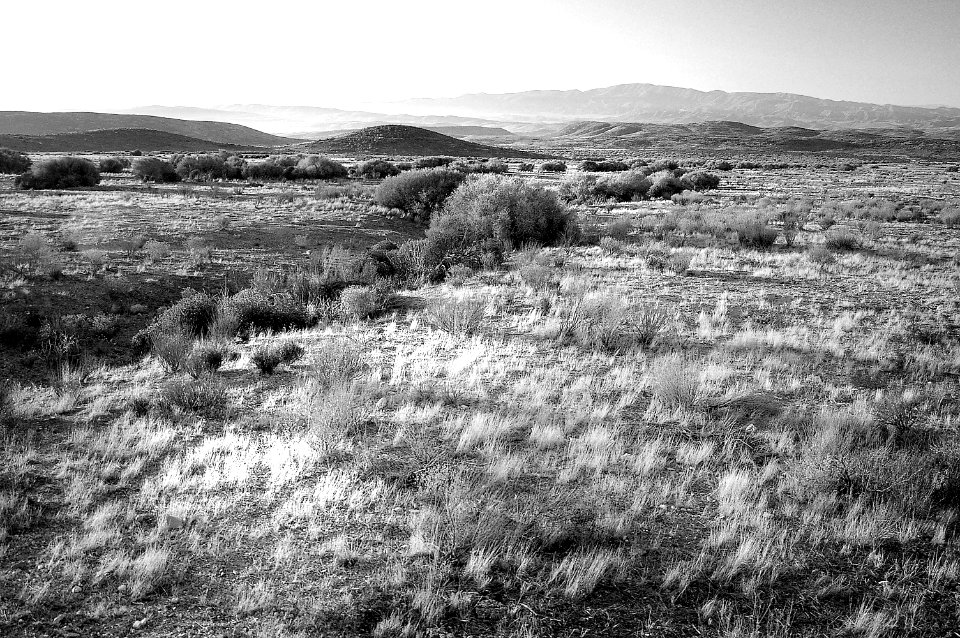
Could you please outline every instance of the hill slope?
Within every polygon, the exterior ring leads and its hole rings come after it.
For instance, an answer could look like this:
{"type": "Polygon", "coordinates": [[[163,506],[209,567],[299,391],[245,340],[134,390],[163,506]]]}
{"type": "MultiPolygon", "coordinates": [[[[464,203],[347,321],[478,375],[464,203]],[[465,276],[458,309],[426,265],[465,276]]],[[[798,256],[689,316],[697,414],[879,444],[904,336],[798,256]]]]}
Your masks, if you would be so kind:
{"type": "Polygon", "coordinates": [[[170,151],[187,152],[246,149],[251,147],[209,141],[172,133],[147,129],[113,129],[88,132],[38,136],[0,134],[0,146],[17,150],[31,152],[107,152],[126,151],[137,149],[144,151],[170,151]]]}
{"type": "Polygon", "coordinates": [[[474,157],[523,158],[544,157],[537,154],[517,149],[492,146],[462,140],[426,129],[402,125],[385,125],[366,128],[340,136],[316,141],[308,147],[312,150],[334,154],[346,154],[358,156],[369,155],[387,155],[418,156],[441,155],[457,157],[474,157]]]}
{"type": "Polygon", "coordinates": [[[906,128],[888,129],[820,130],[798,127],[777,127],[763,128],[735,122],[720,121],[686,124],[660,124],[587,121],[571,124],[541,142],[550,147],[569,150],[591,148],[676,151],[731,152],[764,153],[830,151],[849,155],[888,154],[949,160],[960,159],[960,137],[953,129],[925,130],[906,128]]]}
{"type": "Polygon", "coordinates": [[[830,100],[786,93],[766,93],[706,91],[648,84],[625,84],[583,91],[577,90],[529,91],[505,94],[470,94],[448,99],[419,99],[404,103],[412,107],[451,114],[499,119],[524,119],[530,121],[556,121],[590,119],[661,123],[683,123],[713,120],[734,120],[760,126],[806,126],[816,128],[845,128],[901,126],[930,127],[960,127],[960,108],[934,108],[910,107],[830,100]]]}
{"type": "Polygon", "coordinates": [[[212,121],[192,121],[145,115],[117,114],[77,112],[44,113],[20,111],[0,111],[0,134],[38,136],[57,135],[67,133],[83,133],[101,130],[118,129],[149,129],[217,143],[244,146],[278,146],[300,141],[268,134],[242,125],[212,121]]]}

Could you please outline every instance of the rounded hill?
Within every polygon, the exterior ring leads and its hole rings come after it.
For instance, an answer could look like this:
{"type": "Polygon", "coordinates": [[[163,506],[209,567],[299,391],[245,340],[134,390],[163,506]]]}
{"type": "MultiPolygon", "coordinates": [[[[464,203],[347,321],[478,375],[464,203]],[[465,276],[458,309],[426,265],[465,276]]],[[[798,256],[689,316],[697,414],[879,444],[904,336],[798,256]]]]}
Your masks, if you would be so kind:
{"type": "Polygon", "coordinates": [[[404,125],[384,125],[365,128],[339,136],[317,141],[309,145],[309,149],[329,154],[336,154],[357,156],[380,155],[423,156],[440,155],[458,157],[535,158],[541,158],[545,156],[523,150],[486,145],[459,139],[423,128],[404,125]]]}

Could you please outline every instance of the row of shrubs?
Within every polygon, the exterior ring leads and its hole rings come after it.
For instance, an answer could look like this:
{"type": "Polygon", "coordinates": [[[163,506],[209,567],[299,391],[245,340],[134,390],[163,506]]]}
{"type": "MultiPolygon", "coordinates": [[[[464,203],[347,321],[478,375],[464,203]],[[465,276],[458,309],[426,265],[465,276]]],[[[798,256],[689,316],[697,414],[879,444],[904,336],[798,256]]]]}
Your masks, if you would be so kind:
{"type": "Polygon", "coordinates": [[[588,203],[611,200],[621,202],[634,201],[646,198],[655,199],[668,199],[685,191],[702,191],[716,189],[720,183],[720,178],[714,174],[703,171],[687,172],[680,168],[666,169],[653,173],[648,173],[649,166],[601,176],[589,174],[582,174],[566,179],[560,184],[559,190],[560,198],[569,203],[588,203]]]}

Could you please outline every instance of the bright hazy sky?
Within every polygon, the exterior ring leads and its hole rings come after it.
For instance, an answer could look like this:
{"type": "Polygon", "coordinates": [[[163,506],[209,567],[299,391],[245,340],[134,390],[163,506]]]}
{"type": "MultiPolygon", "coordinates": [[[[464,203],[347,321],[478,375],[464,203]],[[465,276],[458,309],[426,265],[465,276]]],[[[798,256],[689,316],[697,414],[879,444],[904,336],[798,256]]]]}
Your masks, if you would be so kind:
{"type": "Polygon", "coordinates": [[[801,93],[826,98],[912,105],[946,104],[960,107],[960,0],[485,0],[476,3],[453,0],[279,0],[272,2],[181,0],[48,0],[40,4],[23,1],[0,3],[0,21],[8,64],[0,83],[0,110],[107,110],[154,104],[206,106],[247,103],[344,107],[416,97],[448,97],[470,92],[506,92],[533,89],[585,89],[639,81],[709,90],[801,93]]]}

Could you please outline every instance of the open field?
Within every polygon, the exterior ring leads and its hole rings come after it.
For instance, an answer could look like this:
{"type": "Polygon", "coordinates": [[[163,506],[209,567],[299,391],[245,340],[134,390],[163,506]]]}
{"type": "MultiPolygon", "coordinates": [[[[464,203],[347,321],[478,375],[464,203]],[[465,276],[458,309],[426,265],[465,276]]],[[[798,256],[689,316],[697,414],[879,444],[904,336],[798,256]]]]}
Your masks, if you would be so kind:
{"type": "MultiPolygon", "coordinates": [[[[424,227],[390,215],[373,201],[377,181],[144,184],[125,173],[76,191],[14,191],[10,176],[0,177],[0,379],[8,378],[0,393],[0,635],[7,636],[757,636],[960,636],[960,215],[960,180],[937,163],[867,164],[846,171],[811,161],[807,168],[724,170],[720,188],[674,200],[575,203],[584,238],[550,247],[515,246],[500,264],[451,268],[444,282],[394,282],[376,313],[311,296],[307,327],[202,336],[225,355],[211,370],[197,370],[154,349],[146,355],[130,343],[161,311],[198,291],[227,297],[245,289],[280,291],[276,273],[329,272],[341,266],[330,251],[362,255],[376,244],[422,238],[424,227]],[[772,245],[750,245],[716,231],[716,218],[769,213],[772,245]],[[294,354],[267,371],[263,359],[284,345],[294,354]],[[792,231],[783,221],[792,206],[806,215],[792,231]]],[[[524,182],[556,189],[562,176],[525,171],[524,182]]]]}

